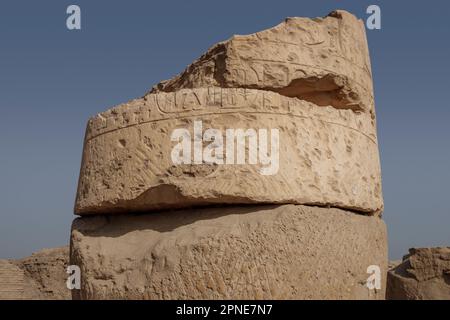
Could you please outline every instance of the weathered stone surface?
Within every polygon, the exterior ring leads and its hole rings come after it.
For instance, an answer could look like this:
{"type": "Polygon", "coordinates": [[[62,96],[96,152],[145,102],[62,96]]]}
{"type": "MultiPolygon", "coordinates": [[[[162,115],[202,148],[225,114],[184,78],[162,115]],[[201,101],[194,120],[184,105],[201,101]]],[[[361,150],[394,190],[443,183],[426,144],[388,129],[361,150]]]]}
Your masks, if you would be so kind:
{"type": "Polygon", "coordinates": [[[71,291],[67,289],[66,284],[67,275],[66,270],[69,258],[69,247],[60,247],[62,248],[45,249],[35,253],[28,257],[18,260],[0,260],[0,300],[9,298],[14,299],[41,300],[67,300],[71,299],[71,291]]]}
{"type": "Polygon", "coordinates": [[[136,215],[92,216],[78,218],[73,223],[71,241],[71,264],[79,265],[82,273],[81,290],[73,290],[74,298],[79,299],[384,299],[385,279],[382,279],[382,290],[370,292],[366,286],[368,265],[379,265],[384,275],[387,270],[387,245],[385,224],[380,218],[359,215],[341,210],[290,205],[282,206],[258,206],[196,209],[136,215]]]}
{"type": "Polygon", "coordinates": [[[0,300],[20,300],[24,298],[23,292],[24,290],[24,274],[22,270],[15,265],[9,261],[4,259],[0,259],[0,300]]]}
{"type": "Polygon", "coordinates": [[[380,169],[375,122],[365,113],[356,113],[351,110],[338,110],[332,107],[319,107],[309,102],[267,91],[246,89],[201,88],[197,89],[183,89],[173,93],[150,94],[143,99],[134,100],[93,117],[89,122],[86,135],[83,158],[75,210],[77,214],[129,212],[212,204],[285,203],[333,206],[370,214],[379,213],[383,207],[380,169]],[[208,128],[220,129],[223,133],[227,129],[279,129],[279,168],[275,175],[261,175],[261,164],[219,165],[211,163],[184,165],[174,165],[171,156],[172,149],[178,142],[171,142],[171,133],[178,128],[187,128],[192,132],[195,120],[203,120],[203,132],[208,128]]]}
{"type": "Polygon", "coordinates": [[[234,87],[270,90],[291,97],[295,97],[312,102],[317,105],[324,106],[332,105],[337,108],[359,111],[373,112],[373,96],[371,68],[364,24],[365,23],[346,11],[334,11],[324,18],[289,18],[275,27],[249,35],[241,36],[234,36],[229,40],[216,44],[175,78],[161,82],[152,89],[152,93],[164,91],[169,92],[183,88],[216,87],[230,88],[234,87]]]}
{"type": "Polygon", "coordinates": [[[143,97],[118,106],[91,118],[87,128],[75,212],[84,217],[74,220],[71,239],[71,263],[82,267],[82,289],[72,293],[76,299],[383,299],[385,294],[385,278],[379,291],[366,288],[368,266],[379,266],[384,276],[387,271],[386,229],[380,217],[383,204],[370,64],[363,24],[347,12],[337,11],[322,19],[290,18],[278,26],[249,36],[237,36],[212,48],[177,77],[159,84],[143,97]],[[180,164],[173,160],[174,148],[188,137],[189,156],[180,164]],[[253,130],[254,135],[240,144],[227,135],[228,130],[253,130]],[[263,131],[277,132],[277,139],[264,140],[263,131]],[[263,160],[276,149],[276,155],[269,164],[263,160]],[[244,162],[236,165],[236,155],[245,153],[244,162]],[[183,135],[174,140],[172,134],[183,129],[183,135]],[[228,206],[220,208],[198,208],[211,205],[228,206]]]}
{"type": "Polygon", "coordinates": [[[404,257],[402,263],[397,266],[388,272],[387,291],[386,298],[390,300],[450,300],[450,247],[445,248],[430,248],[410,249],[409,254],[404,257]]]}
{"type": "Polygon", "coordinates": [[[69,259],[69,248],[68,246],[58,248],[44,249],[26,258],[15,261],[15,264],[23,270],[25,275],[25,288],[24,292],[27,299],[52,300],[66,300],[71,299],[71,292],[66,286],[66,282],[68,275],[66,271],[69,259]]]}
{"type": "MultiPolygon", "coordinates": [[[[371,215],[381,214],[383,207],[381,180],[369,56],[363,23],[345,11],[337,11],[324,18],[290,18],[273,28],[247,36],[236,36],[213,47],[178,76],[155,86],[151,93],[93,117],[88,125],[75,210],[76,214],[111,213],[179,208],[215,204],[301,204],[339,207],[371,215]],[[223,165],[201,160],[193,164],[175,165],[171,156],[172,149],[177,143],[170,140],[175,129],[190,128],[191,137],[195,121],[202,121],[203,127],[200,136],[209,128],[223,131],[227,129],[279,130],[279,163],[274,175],[261,175],[263,168],[260,162],[256,164],[223,165]]],[[[249,143],[243,145],[248,152],[249,143]]]]}
{"type": "Polygon", "coordinates": [[[398,266],[398,265],[402,263],[402,261],[400,260],[392,260],[394,261],[389,261],[388,266],[388,270],[391,270],[398,266]]]}

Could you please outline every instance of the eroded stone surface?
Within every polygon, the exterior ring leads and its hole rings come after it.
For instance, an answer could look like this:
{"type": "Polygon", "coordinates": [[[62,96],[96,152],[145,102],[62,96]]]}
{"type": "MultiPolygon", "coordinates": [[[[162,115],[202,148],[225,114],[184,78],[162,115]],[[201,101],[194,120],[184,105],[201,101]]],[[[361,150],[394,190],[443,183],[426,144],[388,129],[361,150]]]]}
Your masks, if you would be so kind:
{"type": "Polygon", "coordinates": [[[276,27],[246,36],[238,36],[214,46],[178,76],[155,86],[151,93],[93,117],[88,125],[75,210],[77,214],[130,212],[178,208],[214,204],[303,204],[339,207],[371,215],[381,213],[383,206],[370,63],[363,23],[347,12],[337,11],[324,18],[289,18],[276,27]],[[195,121],[203,121],[203,132],[209,128],[224,131],[228,129],[280,130],[279,161],[274,175],[261,175],[262,163],[239,165],[225,165],[203,161],[179,165],[171,157],[171,150],[177,144],[170,140],[175,129],[188,128],[192,130],[195,121]]]}
{"type": "Polygon", "coordinates": [[[9,261],[4,259],[0,259],[0,300],[20,300],[25,298],[23,294],[24,290],[24,274],[22,270],[15,265],[9,261]]]}
{"type": "Polygon", "coordinates": [[[286,96],[300,98],[321,106],[331,105],[337,108],[359,111],[373,112],[373,101],[371,69],[364,23],[346,11],[336,11],[324,18],[289,18],[275,27],[249,35],[241,36],[234,36],[229,40],[216,44],[197,60],[187,67],[185,71],[172,79],[164,81],[153,87],[151,93],[176,91],[182,88],[217,87],[233,87],[261,89],[274,91],[286,96]]]}
{"type": "Polygon", "coordinates": [[[379,265],[384,276],[387,270],[387,242],[384,222],[377,217],[362,216],[341,210],[290,205],[282,206],[259,206],[198,209],[135,215],[98,216],[77,218],[73,223],[71,241],[71,264],[80,265],[82,276],[82,289],[73,291],[75,299],[384,299],[385,280],[383,275],[381,291],[366,288],[367,266],[379,265]]]}
{"type": "Polygon", "coordinates": [[[345,208],[369,214],[380,213],[383,207],[381,188],[381,179],[375,123],[369,114],[337,109],[332,107],[319,107],[307,101],[286,97],[274,92],[246,89],[201,88],[197,89],[182,89],[174,93],[152,94],[117,107],[93,117],[89,122],[86,137],[75,211],[79,214],[124,212],[186,207],[196,205],[219,204],[274,203],[310,204],[345,208]],[[209,163],[175,165],[171,156],[172,149],[177,143],[171,141],[171,133],[178,128],[192,129],[196,120],[203,121],[203,132],[210,127],[224,132],[228,129],[279,129],[279,168],[275,175],[261,175],[261,164],[219,165],[209,163]]]}
{"type": "Polygon", "coordinates": [[[387,299],[392,300],[450,300],[450,247],[445,248],[430,248],[410,249],[409,253],[400,264],[388,272],[387,299]]]}
{"type": "Polygon", "coordinates": [[[60,247],[62,248],[44,249],[35,253],[28,257],[18,260],[0,260],[0,300],[5,299],[47,300],[66,300],[71,299],[71,294],[66,285],[67,275],[66,270],[69,259],[69,251],[68,247],[60,247]]]}

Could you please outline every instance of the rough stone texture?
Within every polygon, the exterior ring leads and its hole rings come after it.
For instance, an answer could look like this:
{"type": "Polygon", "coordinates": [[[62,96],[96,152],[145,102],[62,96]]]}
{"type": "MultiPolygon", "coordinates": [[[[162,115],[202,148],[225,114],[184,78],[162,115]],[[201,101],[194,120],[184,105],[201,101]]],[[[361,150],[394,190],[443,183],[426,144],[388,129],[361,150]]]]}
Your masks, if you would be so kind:
{"type": "Polygon", "coordinates": [[[430,248],[410,249],[409,254],[404,257],[402,263],[397,266],[388,272],[387,290],[386,297],[390,300],[450,300],[450,247],[445,248],[430,248]]]}
{"type": "Polygon", "coordinates": [[[378,265],[385,276],[387,272],[387,242],[384,222],[380,219],[383,203],[370,61],[363,23],[347,12],[337,11],[324,18],[289,18],[276,27],[247,36],[237,36],[214,46],[178,76],[158,84],[143,97],[118,106],[91,118],[87,126],[75,210],[81,216],[72,225],[70,263],[81,267],[82,290],[71,291],[75,299],[384,299],[386,279],[382,279],[382,290],[369,290],[366,285],[368,266],[378,265]],[[274,175],[262,175],[261,148],[256,163],[249,164],[249,141],[233,150],[236,154],[241,146],[246,154],[246,164],[231,165],[227,150],[217,152],[226,165],[200,160],[191,164],[174,164],[171,155],[176,143],[170,138],[175,129],[187,129],[192,142],[204,136],[207,129],[218,129],[221,138],[199,142],[200,148],[217,147],[226,130],[235,129],[249,130],[279,129],[279,166],[274,175]],[[203,126],[197,133],[193,127],[200,120],[203,126]]]}
{"type": "Polygon", "coordinates": [[[391,270],[395,268],[400,264],[402,263],[402,260],[392,260],[394,261],[389,261],[388,266],[388,270],[391,270]]]}
{"type": "Polygon", "coordinates": [[[66,270],[69,258],[69,247],[60,247],[62,248],[45,249],[33,254],[29,257],[18,260],[0,260],[0,300],[5,299],[49,300],[67,300],[71,299],[71,291],[67,289],[66,284],[67,275],[66,270]]]}
{"type": "Polygon", "coordinates": [[[23,294],[24,288],[24,274],[22,270],[8,260],[0,259],[0,300],[19,300],[24,298],[23,294]]]}
{"type": "Polygon", "coordinates": [[[192,88],[216,86],[225,88],[230,87],[254,88],[274,91],[287,96],[309,101],[321,106],[331,105],[337,108],[373,112],[372,75],[364,23],[346,11],[336,11],[324,18],[288,18],[280,24],[267,30],[244,36],[234,36],[229,40],[216,44],[178,76],[170,80],[163,81],[154,87],[151,92],[174,91],[184,88],[192,88]]]}
{"type": "Polygon", "coordinates": [[[165,93],[150,95],[144,99],[136,100],[98,115],[90,120],[86,136],[82,167],[75,210],[77,214],[127,212],[223,203],[284,203],[328,205],[372,214],[381,212],[383,206],[380,167],[374,121],[364,115],[348,110],[337,110],[331,107],[318,107],[308,102],[266,91],[239,89],[182,89],[176,93],[165,93]],[[227,129],[279,129],[279,171],[273,175],[261,175],[261,165],[217,165],[210,163],[175,166],[171,158],[171,150],[177,143],[171,141],[171,133],[178,128],[189,128],[193,137],[194,120],[203,120],[203,132],[209,128],[220,129],[223,133],[227,129]]]}
{"type": "Polygon", "coordinates": [[[82,273],[82,289],[73,291],[74,299],[384,299],[386,279],[382,279],[382,291],[369,291],[366,286],[368,265],[379,265],[384,275],[387,271],[387,245],[385,224],[380,218],[358,215],[338,209],[286,205],[282,206],[257,206],[196,209],[137,215],[133,214],[108,216],[101,215],[78,218],[73,223],[71,241],[71,264],[79,265],[82,273]]]}
{"type": "Polygon", "coordinates": [[[145,97],[131,101],[91,118],[87,128],[75,212],[80,215],[99,213],[105,214],[180,208],[216,204],[301,204],[338,207],[370,215],[380,215],[383,209],[380,169],[369,57],[363,23],[347,12],[337,11],[322,19],[290,18],[276,27],[247,36],[237,36],[212,48],[178,77],[159,84],[145,97]],[[170,140],[173,129],[188,128],[192,131],[194,120],[203,120],[203,132],[207,129],[269,129],[280,129],[279,169],[275,175],[260,175],[261,165],[220,165],[204,163],[174,166],[170,152],[177,143],[170,140]]]}

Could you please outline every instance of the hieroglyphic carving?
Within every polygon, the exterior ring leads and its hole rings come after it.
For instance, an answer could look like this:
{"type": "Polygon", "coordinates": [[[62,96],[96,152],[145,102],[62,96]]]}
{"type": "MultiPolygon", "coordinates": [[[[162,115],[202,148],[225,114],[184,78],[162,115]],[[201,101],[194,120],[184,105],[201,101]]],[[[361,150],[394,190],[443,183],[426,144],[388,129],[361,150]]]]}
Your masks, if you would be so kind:
{"type": "Polygon", "coordinates": [[[151,94],[142,99],[137,99],[99,114],[90,119],[86,139],[90,140],[96,136],[119,129],[149,122],[172,118],[188,113],[192,116],[199,116],[203,114],[218,113],[228,110],[238,110],[242,112],[250,111],[263,113],[270,112],[288,113],[300,116],[316,117],[323,120],[351,127],[376,139],[376,133],[375,122],[365,113],[355,113],[349,110],[337,110],[330,107],[320,108],[309,102],[286,97],[269,91],[256,90],[239,88],[225,88],[211,87],[209,88],[183,89],[175,92],[151,94]]]}
{"type": "Polygon", "coordinates": [[[151,94],[100,114],[90,120],[86,138],[77,204],[77,212],[81,214],[121,209],[146,210],[161,208],[169,204],[160,202],[159,198],[143,196],[150,190],[166,185],[174,186],[182,195],[165,191],[166,195],[172,195],[170,206],[213,203],[227,197],[236,202],[268,202],[329,204],[370,213],[377,212],[382,208],[380,173],[375,125],[369,114],[337,109],[330,107],[319,107],[309,102],[287,97],[269,91],[235,88],[212,88],[182,89],[175,92],[151,94]],[[195,120],[201,120],[205,123],[204,130],[209,128],[226,129],[268,129],[275,128],[280,130],[280,172],[270,177],[260,177],[258,167],[246,165],[238,166],[221,166],[212,171],[207,168],[189,168],[174,171],[170,156],[172,145],[170,135],[176,128],[191,128],[195,120]],[[227,182],[237,175],[240,181],[234,185],[227,182]]]}
{"type": "Polygon", "coordinates": [[[348,109],[359,112],[374,112],[374,101],[372,91],[372,81],[364,25],[353,16],[344,11],[337,11],[324,18],[313,19],[297,18],[288,18],[282,23],[267,30],[244,36],[236,36],[213,47],[178,76],[160,83],[153,87],[152,93],[176,91],[183,88],[197,88],[210,86],[248,88],[270,90],[288,96],[307,100],[321,106],[329,105],[339,109],[348,109]]]}

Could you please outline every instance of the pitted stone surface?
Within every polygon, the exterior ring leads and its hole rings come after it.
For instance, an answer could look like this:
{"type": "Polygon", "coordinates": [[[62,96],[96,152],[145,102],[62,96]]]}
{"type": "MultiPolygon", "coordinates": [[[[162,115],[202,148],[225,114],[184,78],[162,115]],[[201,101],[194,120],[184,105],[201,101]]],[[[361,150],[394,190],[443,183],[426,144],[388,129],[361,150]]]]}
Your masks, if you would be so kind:
{"type": "Polygon", "coordinates": [[[66,282],[68,275],[66,271],[69,259],[69,251],[68,247],[60,247],[62,248],[44,249],[35,253],[28,257],[18,260],[8,260],[0,259],[0,300],[10,299],[19,300],[67,300],[71,299],[71,295],[70,291],[66,286],[66,282]]]}
{"type": "Polygon", "coordinates": [[[87,126],[75,210],[81,216],[72,225],[70,263],[82,267],[82,289],[72,291],[74,299],[384,299],[387,265],[386,227],[380,217],[383,205],[370,60],[363,22],[344,11],[336,11],[324,18],[289,18],[276,27],[247,36],[235,36],[214,46],[179,75],[156,85],[143,97],[118,106],[91,118],[87,126]],[[175,163],[172,153],[180,142],[171,135],[184,129],[182,138],[189,137],[187,162],[175,163]],[[275,140],[264,141],[264,132],[279,134],[276,170],[268,175],[266,168],[274,164],[263,161],[277,144],[275,140]],[[369,266],[381,267],[381,290],[370,290],[366,285],[369,266]],[[229,129],[256,133],[240,144],[225,134],[229,129]],[[204,157],[206,151],[214,150],[215,161],[204,157]],[[236,164],[235,155],[245,153],[244,162],[236,164]],[[256,143],[258,151],[250,147],[256,143]]]}
{"type": "Polygon", "coordinates": [[[349,209],[368,214],[378,214],[382,209],[381,179],[375,121],[366,113],[356,113],[351,110],[341,110],[331,107],[319,107],[309,102],[267,91],[247,89],[201,88],[197,89],[182,89],[173,93],[152,94],[117,107],[93,117],[88,123],[75,212],[81,215],[93,213],[110,213],[152,210],[214,204],[285,203],[331,206],[349,209]],[[219,165],[210,163],[175,165],[171,157],[172,148],[177,144],[171,141],[171,133],[178,128],[192,129],[196,120],[203,121],[203,130],[214,128],[224,132],[228,129],[279,129],[279,169],[274,175],[261,175],[261,164],[219,165]]]}
{"type": "Polygon", "coordinates": [[[80,266],[82,275],[81,290],[72,290],[73,298],[78,299],[384,299],[387,265],[387,244],[385,223],[379,218],[359,215],[341,210],[290,205],[282,206],[259,206],[195,209],[150,214],[82,217],[75,220],[72,227],[70,263],[80,266]],[[369,290],[366,285],[367,268],[372,265],[379,265],[382,273],[382,290],[369,290]]]}
{"type": "Polygon", "coordinates": [[[441,248],[414,248],[409,250],[409,254],[404,257],[402,262],[388,272],[387,299],[392,300],[450,300],[450,247],[443,247],[441,248]]]}
{"type": "Polygon", "coordinates": [[[8,260],[0,259],[0,300],[20,300],[24,299],[24,274],[22,270],[8,260]]]}
{"type": "MultiPolygon", "coordinates": [[[[87,129],[75,211],[79,215],[98,213],[105,214],[191,207],[208,205],[249,204],[299,204],[338,207],[370,215],[381,215],[383,204],[370,62],[363,21],[344,11],[336,11],[324,18],[289,18],[277,26],[251,35],[234,37],[213,47],[178,76],[155,86],[151,92],[143,97],[118,106],[91,118],[87,129]],[[279,162],[271,175],[262,175],[263,167],[261,162],[241,164],[224,164],[201,161],[178,164],[173,162],[172,152],[176,142],[171,141],[171,134],[177,129],[189,129],[192,137],[196,121],[202,121],[201,137],[209,128],[223,132],[229,129],[256,130],[279,130],[279,162]]],[[[244,144],[247,160],[251,155],[249,140],[244,144]]],[[[222,150],[222,159],[227,151],[222,150]]]]}
{"type": "Polygon", "coordinates": [[[299,98],[323,106],[331,105],[340,109],[348,109],[374,113],[371,68],[364,24],[365,23],[346,11],[336,11],[324,18],[289,18],[273,28],[245,36],[234,36],[229,40],[216,44],[197,60],[187,67],[185,71],[172,79],[164,81],[153,87],[152,93],[164,91],[168,92],[186,88],[211,87],[209,86],[250,88],[274,91],[286,96],[299,98]]]}
{"type": "Polygon", "coordinates": [[[25,277],[24,295],[26,299],[39,300],[71,300],[71,293],[65,284],[69,275],[66,272],[69,259],[69,248],[66,246],[61,248],[44,249],[38,252],[34,253],[30,256],[20,260],[14,260],[14,263],[23,270],[25,277]]]}

